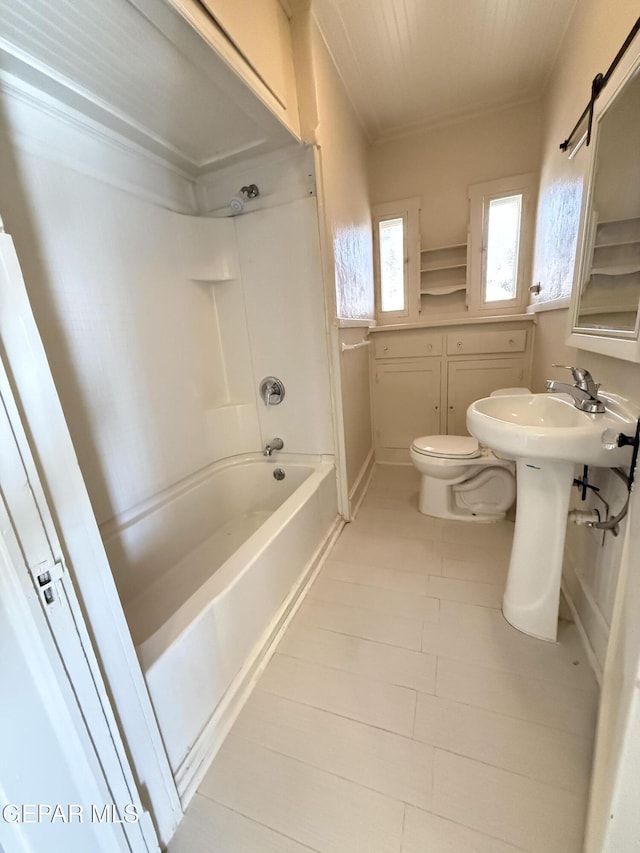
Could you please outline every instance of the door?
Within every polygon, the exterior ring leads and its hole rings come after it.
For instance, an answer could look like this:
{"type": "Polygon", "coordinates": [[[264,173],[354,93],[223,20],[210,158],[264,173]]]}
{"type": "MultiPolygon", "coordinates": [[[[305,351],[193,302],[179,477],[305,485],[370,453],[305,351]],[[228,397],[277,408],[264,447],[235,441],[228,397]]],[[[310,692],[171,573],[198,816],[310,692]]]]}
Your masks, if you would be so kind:
{"type": "Polygon", "coordinates": [[[524,373],[524,361],[519,358],[502,358],[498,359],[478,359],[449,362],[448,371],[447,435],[469,435],[466,424],[466,412],[469,405],[477,400],[488,396],[496,389],[522,385],[524,373]]]}
{"type": "Polygon", "coordinates": [[[103,851],[107,853],[158,850],[154,829],[140,801],[77,600],[39,480],[19,425],[4,366],[0,361],[0,659],[0,693],[2,700],[0,797],[3,809],[0,819],[0,837],[7,853],[17,850],[103,851]]]}
{"type": "MultiPolygon", "coordinates": [[[[55,797],[70,796],[76,788],[100,810],[93,821],[73,822],[77,836],[96,831],[96,840],[77,849],[148,851],[158,849],[157,836],[148,812],[143,809],[129,759],[153,740],[158,728],[145,720],[125,749],[110,701],[114,694],[126,693],[126,703],[118,704],[118,717],[123,726],[136,714],[139,720],[149,696],[129,687],[137,671],[111,653],[105,657],[103,636],[121,647],[122,627],[111,614],[119,612],[125,625],[106,559],[29,303],[11,237],[3,232],[0,219],[0,545],[4,612],[30,611],[29,618],[2,621],[2,685],[15,684],[16,692],[2,693],[2,719],[13,718],[15,729],[2,725],[8,752],[0,751],[0,781],[6,797],[27,795],[46,767],[51,803],[66,806],[55,797]],[[50,731],[50,753],[42,753],[42,762],[28,760],[37,725],[26,724],[29,715],[21,711],[32,704],[43,731],[50,731]],[[81,608],[64,556],[74,560],[75,577],[84,584],[81,608]],[[119,674],[129,674],[129,683],[110,678],[108,694],[103,673],[112,673],[117,663],[119,674]],[[23,679],[17,681],[11,663],[22,660],[23,679]],[[120,824],[126,805],[136,818],[120,824]],[[100,665],[92,643],[102,642],[100,665]],[[47,685],[53,685],[45,697],[41,691],[47,685]],[[66,778],[65,762],[72,768],[66,778]],[[91,639],[85,618],[91,623],[91,639]],[[92,548],[85,547],[90,535],[92,548]],[[38,709],[37,695],[44,707],[38,709]]],[[[31,844],[38,822],[5,821],[0,814],[0,847],[10,853],[23,837],[22,849],[74,850],[75,835],[63,846],[31,844]],[[10,829],[10,843],[4,844],[4,834],[10,829]]],[[[163,805],[155,793],[166,777],[150,772],[143,777],[146,798],[163,805]]],[[[158,809],[167,836],[180,811],[173,808],[169,821],[158,809]]],[[[155,747],[153,770],[167,757],[155,747]]],[[[164,784],[165,802],[178,797],[164,784]]],[[[58,815],[56,828],[64,823],[58,815]]]]}
{"type": "Polygon", "coordinates": [[[385,362],[376,364],[374,388],[376,444],[380,447],[408,450],[416,437],[440,433],[440,413],[441,363],[439,358],[425,358],[402,362],[385,362]]]}

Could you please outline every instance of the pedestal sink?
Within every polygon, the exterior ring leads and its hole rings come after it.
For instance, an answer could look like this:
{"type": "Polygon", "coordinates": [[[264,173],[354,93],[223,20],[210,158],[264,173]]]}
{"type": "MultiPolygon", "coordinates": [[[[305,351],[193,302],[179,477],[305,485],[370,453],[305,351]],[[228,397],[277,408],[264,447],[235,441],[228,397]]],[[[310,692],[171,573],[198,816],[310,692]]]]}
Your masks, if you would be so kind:
{"type": "Polygon", "coordinates": [[[467,425],[471,434],[501,457],[515,460],[518,493],[515,530],[502,613],[512,625],[527,634],[552,642],[556,641],[560,587],[567,516],[575,467],[577,463],[603,467],[629,466],[631,458],[631,447],[606,449],[601,438],[605,430],[629,434],[635,434],[637,415],[621,397],[600,392],[598,396],[605,404],[605,413],[589,414],[576,408],[571,397],[561,394],[537,394],[483,398],[472,404],[467,411],[467,425]]]}

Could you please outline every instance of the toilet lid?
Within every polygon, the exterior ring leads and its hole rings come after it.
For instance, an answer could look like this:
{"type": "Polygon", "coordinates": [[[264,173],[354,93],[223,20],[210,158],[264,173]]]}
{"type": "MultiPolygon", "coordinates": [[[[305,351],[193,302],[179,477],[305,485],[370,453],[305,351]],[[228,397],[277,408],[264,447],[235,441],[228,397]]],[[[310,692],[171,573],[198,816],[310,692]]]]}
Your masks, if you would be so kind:
{"type": "Polygon", "coordinates": [[[416,452],[435,457],[454,458],[477,458],[481,453],[477,439],[469,436],[441,435],[418,437],[413,444],[413,448],[416,452]]]}

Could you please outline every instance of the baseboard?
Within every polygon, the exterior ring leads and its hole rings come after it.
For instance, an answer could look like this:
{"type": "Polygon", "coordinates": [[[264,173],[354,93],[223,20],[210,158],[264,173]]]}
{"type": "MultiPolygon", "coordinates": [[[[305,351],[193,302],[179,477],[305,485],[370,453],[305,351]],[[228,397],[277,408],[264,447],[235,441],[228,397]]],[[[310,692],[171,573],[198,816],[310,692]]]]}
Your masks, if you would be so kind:
{"type": "Polygon", "coordinates": [[[372,447],[364,462],[354,484],[349,493],[349,513],[350,521],[354,519],[365,495],[375,466],[375,459],[374,450],[372,447]]]}
{"type": "Polygon", "coordinates": [[[312,583],[315,579],[344,524],[344,520],[337,516],[323,540],[307,564],[300,577],[275,615],[272,621],[250,654],[245,664],[237,675],[183,763],[178,769],[175,780],[182,807],[186,809],[261,675],[275,652],[280,640],[303,601],[312,583]]]}
{"type": "Polygon", "coordinates": [[[375,459],[377,463],[391,464],[412,465],[409,448],[403,449],[381,448],[380,447],[375,449],[375,459]]]}
{"type": "Polygon", "coordinates": [[[565,561],[561,587],[579,633],[585,653],[597,679],[598,683],[602,683],[603,668],[609,633],[608,627],[599,610],[575,569],[565,561]]]}

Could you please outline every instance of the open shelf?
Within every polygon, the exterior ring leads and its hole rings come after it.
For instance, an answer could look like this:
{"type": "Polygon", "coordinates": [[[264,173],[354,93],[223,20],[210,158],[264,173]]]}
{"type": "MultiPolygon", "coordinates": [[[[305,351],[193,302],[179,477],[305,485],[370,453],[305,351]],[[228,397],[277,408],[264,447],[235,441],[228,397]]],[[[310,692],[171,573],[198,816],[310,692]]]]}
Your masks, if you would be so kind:
{"type": "Polygon", "coordinates": [[[421,265],[420,292],[421,296],[433,296],[440,297],[466,290],[467,268],[467,244],[455,244],[431,249],[422,249],[421,254],[421,265]]]}
{"type": "Polygon", "coordinates": [[[444,295],[459,291],[466,291],[466,281],[462,282],[446,284],[439,284],[435,283],[432,285],[426,285],[420,289],[420,295],[430,295],[435,296],[440,295],[444,295]]]}

